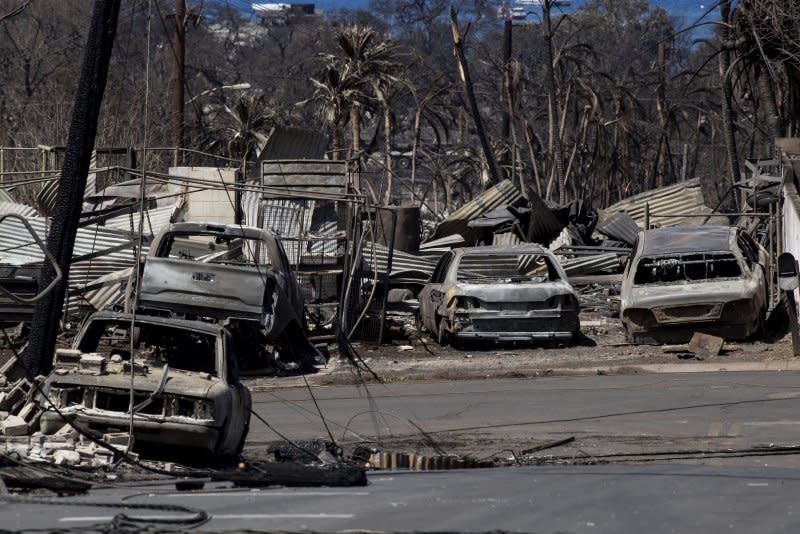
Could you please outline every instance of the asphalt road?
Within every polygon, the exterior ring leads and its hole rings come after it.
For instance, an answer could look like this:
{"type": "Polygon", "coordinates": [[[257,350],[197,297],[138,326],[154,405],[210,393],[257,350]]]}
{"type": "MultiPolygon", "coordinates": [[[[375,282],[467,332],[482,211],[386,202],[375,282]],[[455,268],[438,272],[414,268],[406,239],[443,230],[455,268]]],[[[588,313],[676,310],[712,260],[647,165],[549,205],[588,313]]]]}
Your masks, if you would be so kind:
{"type": "MultiPolygon", "coordinates": [[[[558,377],[535,379],[434,382],[411,382],[370,386],[368,390],[351,386],[319,387],[312,391],[334,437],[347,442],[407,435],[413,443],[419,432],[409,420],[433,436],[457,443],[513,443],[523,449],[527,439],[532,443],[575,436],[578,447],[582,441],[596,453],[695,446],[748,447],[759,445],[800,443],[800,372],[756,372],[748,373],[711,373],[576,377],[558,377]]],[[[297,439],[326,436],[326,430],[307,389],[294,389],[254,394],[254,407],[277,431],[297,439]]],[[[279,438],[259,422],[253,421],[249,441],[252,446],[279,438]]]]}
{"type": "MultiPolygon", "coordinates": [[[[690,454],[681,464],[657,461],[600,465],[555,465],[429,472],[371,471],[367,487],[340,488],[240,490],[225,483],[207,483],[203,492],[179,493],[170,485],[149,483],[93,490],[88,496],[58,499],[62,506],[21,502],[0,504],[0,529],[56,528],[83,531],[91,524],[106,523],[128,503],[151,505],[175,504],[208,511],[212,519],[199,530],[322,531],[479,531],[502,530],[533,532],[795,532],[800,526],[800,464],[795,456],[744,456],[722,459],[690,454]],[[114,507],[87,506],[86,502],[107,503],[114,507]]],[[[371,402],[364,391],[348,387],[315,388],[317,400],[337,438],[364,439],[374,435],[409,434],[411,444],[418,438],[407,418],[450,445],[462,440],[489,451],[570,435],[576,437],[574,444],[540,453],[585,459],[605,453],[686,449],[688,443],[700,448],[800,444],[800,372],[677,374],[393,384],[370,388],[371,402]],[[370,406],[380,417],[370,417],[370,406]]],[[[325,435],[307,389],[255,394],[256,410],[278,430],[297,439],[325,435]]],[[[270,430],[253,420],[250,451],[275,438],[270,430]]],[[[177,517],[174,513],[147,509],[126,511],[133,516],[177,517]]]]}
{"type": "MultiPolygon", "coordinates": [[[[89,499],[95,502],[154,504],[175,504],[208,511],[212,518],[199,531],[310,531],[337,532],[351,530],[379,532],[446,531],[469,532],[494,531],[602,533],[738,532],[742,533],[797,532],[800,527],[800,505],[795,497],[800,491],[800,471],[769,467],[639,466],[622,466],[502,468],[424,473],[372,473],[369,486],[358,488],[235,490],[210,486],[201,493],[186,494],[162,487],[93,491],[89,499]]],[[[0,523],[5,529],[70,528],[83,532],[89,525],[109,522],[113,515],[126,510],[82,506],[79,499],[72,499],[68,507],[19,504],[0,506],[0,523]]],[[[175,518],[179,515],[144,510],[126,512],[136,517],[175,518]]]]}

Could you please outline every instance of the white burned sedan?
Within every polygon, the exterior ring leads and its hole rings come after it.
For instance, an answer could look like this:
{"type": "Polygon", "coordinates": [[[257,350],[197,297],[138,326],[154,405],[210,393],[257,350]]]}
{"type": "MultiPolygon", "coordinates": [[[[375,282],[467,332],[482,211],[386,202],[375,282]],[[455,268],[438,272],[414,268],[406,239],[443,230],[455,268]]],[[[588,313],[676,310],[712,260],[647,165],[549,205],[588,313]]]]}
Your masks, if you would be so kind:
{"type": "Polygon", "coordinates": [[[649,344],[668,343],[686,343],[696,331],[719,336],[725,339],[744,339],[757,333],[763,328],[767,305],[767,286],[764,266],[766,253],[748,234],[736,227],[707,225],[656,229],[640,232],[633,254],[626,267],[622,282],[620,315],[629,339],[635,343],[649,344]]]}
{"type": "Polygon", "coordinates": [[[456,344],[468,340],[508,341],[569,340],[579,332],[579,305],[577,297],[562,268],[552,253],[538,245],[525,244],[512,246],[493,246],[461,248],[447,253],[440,259],[428,284],[424,287],[419,296],[421,324],[437,337],[440,343],[456,344]]]}

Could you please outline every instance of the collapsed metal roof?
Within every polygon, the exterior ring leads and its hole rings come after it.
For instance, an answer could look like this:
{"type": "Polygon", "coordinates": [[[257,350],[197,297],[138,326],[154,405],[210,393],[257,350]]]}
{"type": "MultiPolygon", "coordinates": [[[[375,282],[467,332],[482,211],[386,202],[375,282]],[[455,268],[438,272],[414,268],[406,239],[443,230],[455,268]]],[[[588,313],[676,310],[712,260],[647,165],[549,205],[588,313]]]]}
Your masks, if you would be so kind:
{"type": "Polygon", "coordinates": [[[511,181],[507,179],[490,188],[455,211],[437,226],[433,234],[426,241],[431,241],[454,234],[466,235],[470,233],[468,226],[469,221],[476,219],[502,205],[512,205],[520,201],[523,197],[520,191],[511,181]]]}
{"type": "Polygon", "coordinates": [[[695,224],[701,219],[686,217],[688,215],[710,214],[712,210],[705,205],[699,179],[693,179],[666,187],[641,193],[622,200],[605,209],[600,211],[600,220],[603,221],[617,212],[627,212],[640,227],[645,228],[645,212],[649,204],[651,222],[660,226],[671,226],[695,224]],[[679,214],[684,216],[675,216],[679,214]]]}
{"type": "Polygon", "coordinates": [[[734,227],[725,226],[705,225],[654,229],[640,233],[643,255],[661,255],[681,253],[698,253],[730,250],[730,238],[738,230],[734,227]]]}

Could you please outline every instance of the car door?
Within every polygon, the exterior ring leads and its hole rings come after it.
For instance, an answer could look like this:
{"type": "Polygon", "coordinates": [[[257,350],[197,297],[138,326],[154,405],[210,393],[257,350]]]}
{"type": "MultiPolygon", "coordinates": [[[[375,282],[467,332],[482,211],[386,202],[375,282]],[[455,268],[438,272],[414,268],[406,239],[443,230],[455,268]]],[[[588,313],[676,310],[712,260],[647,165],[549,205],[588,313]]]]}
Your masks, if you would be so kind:
{"type": "Polygon", "coordinates": [[[421,291],[419,295],[420,314],[422,323],[429,332],[436,333],[438,329],[436,312],[440,305],[443,297],[442,286],[454,256],[454,252],[448,252],[441,257],[434,270],[430,280],[421,291]]]}

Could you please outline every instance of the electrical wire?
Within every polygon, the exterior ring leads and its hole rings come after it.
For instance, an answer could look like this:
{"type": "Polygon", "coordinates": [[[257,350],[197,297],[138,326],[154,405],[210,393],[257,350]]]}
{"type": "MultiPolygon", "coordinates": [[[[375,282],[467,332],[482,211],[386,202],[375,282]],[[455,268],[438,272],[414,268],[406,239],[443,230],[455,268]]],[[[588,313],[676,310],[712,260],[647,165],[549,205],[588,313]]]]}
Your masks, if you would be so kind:
{"type": "MultiPolygon", "coordinates": [[[[128,411],[130,412],[128,441],[125,452],[126,456],[130,453],[134,443],[135,409],[135,377],[136,373],[135,356],[135,327],[141,281],[140,264],[143,245],[145,199],[146,193],[146,158],[143,158],[140,188],[140,199],[138,229],[138,240],[134,260],[134,286],[129,335],[130,341],[130,375],[129,406],[128,411]]],[[[147,153],[147,148],[149,128],[149,117],[150,69],[152,23],[151,25],[153,0],[148,0],[146,46],[146,55],[144,83],[145,87],[144,96],[143,131],[142,147],[145,154],[147,153]]],[[[163,372],[167,372],[166,367],[163,372]]]]}

